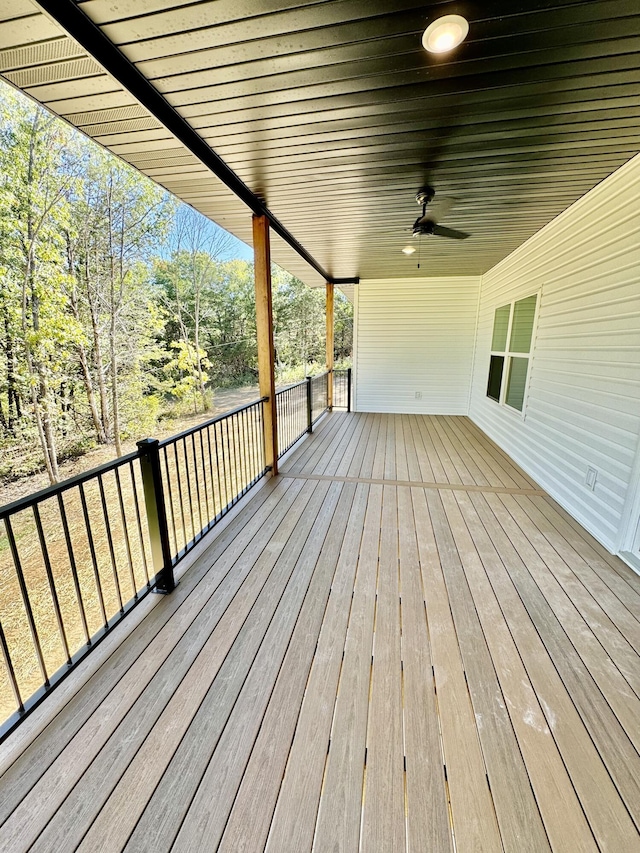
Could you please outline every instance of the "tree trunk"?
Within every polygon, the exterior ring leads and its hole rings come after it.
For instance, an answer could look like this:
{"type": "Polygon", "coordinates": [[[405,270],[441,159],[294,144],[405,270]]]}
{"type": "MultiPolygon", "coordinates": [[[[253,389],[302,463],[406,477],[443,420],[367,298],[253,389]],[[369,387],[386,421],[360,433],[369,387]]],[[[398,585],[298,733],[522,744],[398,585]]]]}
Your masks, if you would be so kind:
{"type": "MultiPolygon", "coordinates": [[[[102,421],[98,412],[95,393],[86,349],[83,343],[79,342],[77,346],[84,386],[97,439],[100,444],[107,444],[107,435],[102,421]]],[[[70,295],[70,303],[74,318],[81,325],[77,290],[74,282],[70,295]]],[[[75,281],[75,266],[73,248],[67,234],[67,248],[69,272],[75,281]]]]}
{"type": "MultiPolygon", "coordinates": [[[[51,416],[49,391],[45,368],[41,360],[31,347],[27,318],[27,312],[30,307],[32,329],[36,336],[40,328],[39,309],[39,300],[35,280],[35,236],[32,212],[30,208],[27,214],[27,237],[23,286],[22,311],[22,321],[25,350],[29,372],[32,379],[30,383],[33,409],[47,473],[52,484],[58,482],[59,476],[55,435],[51,416]]],[[[35,117],[30,145],[27,181],[28,185],[33,184],[34,148],[38,117],[35,117]]]]}
{"type": "Polygon", "coordinates": [[[203,412],[207,412],[209,409],[208,399],[203,377],[202,361],[200,347],[200,334],[199,311],[199,306],[196,304],[194,323],[194,339],[195,349],[196,367],[199,391],[202,402],[203,412]]]}
{"type": "Polygon", "coordinates": [[[108,403],[108,397],[104,363],[103,359],[99,324],[98,309],[92,293],[89,266],[88,247],[85,252],[85,281],[87,301],[89,309],[93,345],[92,351],[95,374],[97,379],[100,408],[101,433],[105,435],[105,443],[109,442],[111,434],[111,427],[108,403]]]}
{"type": "Polygon", "coordinates": [[[7,367],[7,403],[6,428],[10,434],[15,435],[16,422],[21,418],[21,398],[18,389],[16,375],[16,358],[14,338],[12,334],[9,311],[6,301],[2,299],[2,309],[4,333],[3,349],[4,349],[7,367]]]}
{"type": "Polygon", "coordinates": [[[116,452],[118,456],[122,456],[122,451],[120,435],[120,422],[119,405],[118,382],[118,366],[115,336],[116,332],[115,314],[112,312],[110,327],[110,340],[111,374],[112,409],[113,421],[113,433],[116,452]]]}
{"type": "Polygon", "coordinates": [[[120,431],[119,393],[118,384],[118,365],[116,341],[116,276],[113,237],[112,185],[110,180],[108,195],[108,217],[109,239],[110,273],[109,302],[110,314],[109,337],[112,409],[113,429],[113,436],[117,456],[122,456],[120,431]]]}

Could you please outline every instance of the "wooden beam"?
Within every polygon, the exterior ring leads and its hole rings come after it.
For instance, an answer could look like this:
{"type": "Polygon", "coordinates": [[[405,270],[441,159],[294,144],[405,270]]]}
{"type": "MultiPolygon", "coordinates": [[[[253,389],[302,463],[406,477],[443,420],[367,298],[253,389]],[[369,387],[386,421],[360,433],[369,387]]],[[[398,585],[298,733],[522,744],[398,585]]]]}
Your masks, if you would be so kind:
{"type": "Polygon", "coordinates": [[[334,284],[327,282],[326,285],[326,368],[330,371],[327,384],[327,404],[330,410],[333,405],[333,379],[334,357],[334,284]]]}
{"type": "Polygon", "coordinates": [[[253,235],[257,340],[260,395],[268,398],[264,405],[263,427],[264,431],[265,465],[271,467],[273,476],[278,473],[278,452],[274,362],[275,358],[273,327],[269,218],[265,215],[253,215],[253,235]]]}

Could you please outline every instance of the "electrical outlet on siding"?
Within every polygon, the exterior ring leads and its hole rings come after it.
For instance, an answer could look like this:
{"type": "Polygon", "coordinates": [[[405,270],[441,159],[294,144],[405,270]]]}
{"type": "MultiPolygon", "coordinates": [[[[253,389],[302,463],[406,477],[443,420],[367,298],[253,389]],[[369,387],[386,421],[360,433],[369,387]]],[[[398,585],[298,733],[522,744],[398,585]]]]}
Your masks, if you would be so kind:
{"type": "Polygon", "coordinates": [[[585,484],[590,490],[595,491],[596,484],[598,475],[598,470],[590,466],[587,470],[585,478],[585,484]]]}
{"type": "Polygon", "coordinates": [[[416,391],[415,394],[415,399],[421,400],[422,398],[422,392],[420,391],[416,391]]]}

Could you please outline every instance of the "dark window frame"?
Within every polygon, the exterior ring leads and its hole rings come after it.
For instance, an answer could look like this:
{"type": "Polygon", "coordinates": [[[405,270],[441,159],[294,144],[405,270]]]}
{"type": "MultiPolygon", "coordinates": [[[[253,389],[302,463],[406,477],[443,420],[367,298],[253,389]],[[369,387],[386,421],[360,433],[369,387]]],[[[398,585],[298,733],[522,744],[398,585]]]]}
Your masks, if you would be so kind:
{"type": "Polygon", "coordinates": [[[537,329],[537,325],[540,302],[540,291],[525,296],[496,306],[493,315],[492,334],[486,397],[501,406],[524,417],[526,408],[531,372],[531,366],[537,329]],[[511,350],[514,316],[517,304],[536,298],[530,336],[529,348],[527,352],[511,350]],[[509,391],[514,359],[527,360],[526,376],[521,399],[521,409],[516,405],[510,404],[507,399],[509,391]],[[499,312],[509,307],[509,315],[504,345],[505,349],[493,349],[496,326],[496,317],[499,312]],[[498,369],[499,359],[503,359],[498,369]]]}

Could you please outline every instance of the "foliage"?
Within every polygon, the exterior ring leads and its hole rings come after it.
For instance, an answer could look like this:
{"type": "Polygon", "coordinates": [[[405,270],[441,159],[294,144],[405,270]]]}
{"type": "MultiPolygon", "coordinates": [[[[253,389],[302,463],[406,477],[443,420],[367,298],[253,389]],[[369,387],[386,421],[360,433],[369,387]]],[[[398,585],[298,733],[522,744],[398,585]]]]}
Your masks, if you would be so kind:
{"type": "MultiPolygon", "coordinates": [[[[206,412],[213,404],[213,387],[257,383],[257,358],[253,264],[234,258],[229,235],[186,205],[180,205],[163,190],[8,87],[0,89],[0,479],[46,469],[52,482],[58,478],[58,463],[98,444],[112,444],[119,455],[122,440],[150,434],[165,411],[206,412]]],[[[273,270],[274,321],[278,380],[284,383],[323,369],[325,352],[324,289],[313,290],[275,266],[273,270]]],[[[352,313],[348,301],[336,293],[336,359],[350,356],[352,313]]]]}

